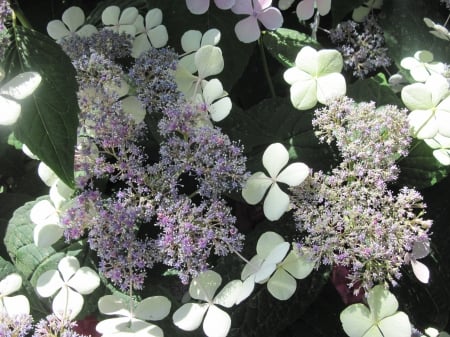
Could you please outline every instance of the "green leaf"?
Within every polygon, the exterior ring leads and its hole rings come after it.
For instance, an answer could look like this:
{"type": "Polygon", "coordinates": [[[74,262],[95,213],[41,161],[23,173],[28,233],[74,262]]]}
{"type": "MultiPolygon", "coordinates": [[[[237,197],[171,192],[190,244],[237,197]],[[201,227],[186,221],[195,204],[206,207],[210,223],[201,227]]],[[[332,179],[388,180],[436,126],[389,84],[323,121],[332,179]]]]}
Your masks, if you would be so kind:
{"type": "Polygon", "coordinates": [[[340,22],[348,15],[349,15],[349,19],[351,19],[351,14],[354,8],[356,8],[363,4],[367,0],[333,0],[332,7],[331,5],[331,10],[333,26],[334,27],[340,22]]]}
{"type": "Polygon", "coordinates": [[[437,183],[448,175],[450,171],[450,166],[441,165],[434,157],[432,153],[433,151],[423,140],[414,140],[409,155],[405,158],[401,159],[399,162],[401,173],[399,177],[398,184],[402,185],[413,186],[419,189],[425,188],[433,185],[437,183]]]}
{"type": "Polygon", "coordinates": [[[291,159],[303,162],[314,169],[327,171],[337,163],[334,152],[327,144],[320,144],[314,133],[311,122],[313,115],[312,111],[299,111],[294,108],[288,98],[278,98],[265,99],[245,112],[235,106],[230,114],[221,126],[232,139],[239,139],[243,143],[248,162],[249,169],[254,172],[262,169],[261,156],[269,144],[280,142],[288,149],[291,159]]]}
{"type": "Polygon", "coordinates": [[[347,96],[351,97],[357,102],[368,102],[372,101],[376,102],[378,106],[389,104],[396,105],[403,108],[403,104],[399,97],[393,92],[389,86],[386,78],[384,74],[380,73],[372,77],[363,80],[359,80],[347,86],[347,96]]]}
{"type": "Polygon", "coordinates": [[[320,49],[321,45],[315,40],[308,35],[291,29],[284,28],[280,28],[274,31],[268,31],[263,34],[263,42],[265,46],[275,59],[276,59],[283,65],[287,67],[294,67],[296,57],[301,48],[306,46],[310,46],[316,49],[320,49]]]}
{"type": "Polygon", "coordinates": [[[77,84],[75,78],[75,71],[69,59],[55,42],[41,33],[23,27],[17,26],[14,30],[14,40],[7,52],[5,66],[8,71],[8,77],[27,71],[37,71],[42,77],[41,84],[30,97],[22,101],[22,113],[14,128],[14,133],[18,140],[27,145],[31,151],[50,167],[67,185],[73,186],[74,180],[73,166],[74,162],[74,148],[76,144],[76,136],[78,121],[77,84]]]}
{"type": "MultiPolygon", "coordinates": [[[[34,244],[33,237],[33,232],[34,226],[29,217],[32,207],[38,202],[42,200],[48,200],[49,196],[44,196],[27,203],[15,211],[13,216],[9,222],[4,240],[7,251],[16,268],[24,278],[30,282],[34,288],[40,275],[46,271],[57,268],[58,263],[64,256],[69,255],[75,256],[79,261],[81,266],[88,266],[92,268],[94,264],[89,255],[87,245],[85,240],[80,240],[69,243],[65,243],[63,237],[51,247],[47,248],[39,248],[34,244]]],[[[99,289],[85,298],[85,305],[80,317],[84,313],[86,314],[95,310],[97,305],[96,301],[100,295],[101,290],[99,289]]],[[[50,309],[51,305],[51,299],[43,300],[50,309]]]]}

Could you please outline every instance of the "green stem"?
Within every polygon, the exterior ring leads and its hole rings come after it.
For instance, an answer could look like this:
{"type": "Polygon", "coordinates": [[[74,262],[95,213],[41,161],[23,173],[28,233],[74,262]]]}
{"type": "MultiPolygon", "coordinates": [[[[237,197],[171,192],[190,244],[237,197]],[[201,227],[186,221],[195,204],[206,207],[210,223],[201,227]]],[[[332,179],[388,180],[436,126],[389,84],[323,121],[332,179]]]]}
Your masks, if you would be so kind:
{"type": "Polygon", "coordinates": [[[258,40],[258,45],[260,50],[261,58],[265,75],[268,83],[269,89],[271,93],[272,97],[276,97],[275,91],[270,74],[268,66],[267,59],[265,54],[264,47],[262,39],[262,35],[258,40]]]}
{"type": "Polygon", "coordinates": [[[26,17],[22,10],[17,2],[18,1],[12,0],[14,1],[10,1],[10,6],[12,10],[12,18],[14,28],[16,25],[16,19],[18,19],[18,20],[22,26],[26,28],[31,29],[33,28],[30,22],[26,17]]]}

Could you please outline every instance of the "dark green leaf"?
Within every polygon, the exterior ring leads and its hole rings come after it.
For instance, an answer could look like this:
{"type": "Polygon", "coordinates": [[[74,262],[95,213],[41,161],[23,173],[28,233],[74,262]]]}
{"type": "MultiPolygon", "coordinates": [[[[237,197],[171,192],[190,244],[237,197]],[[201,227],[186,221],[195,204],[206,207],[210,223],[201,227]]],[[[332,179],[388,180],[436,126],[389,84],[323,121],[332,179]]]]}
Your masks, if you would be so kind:
{"type": "Polygon", "coordinates": [[[331,11],[333,23],[333,27],[334,27],[345,18],[348,16],[348,19],[351,19],[351,15],[354,8],[356,8],[366,2],[366,0],[333,0],[331,8],[331,11]]]}
{"type": "Polygon", "coordinates": [[[14,40],[6,56],[6,67],[8,71],[8,77],[27,71],[37,71],[42,77],[41,83],[35,92],[28,98],[22,101],[22,113],[15,126],[14,132],[17,139],[28,146],[30,150],[49,166],[66,184],[73,187],[73,178],[74,149],[76,142],[76,134],[78,123],[78,106],[76,94],[77,88],[75,77],[75,71],[69,59],[55,42],[44,35],[32,30],[17,26],[14,31],[14,40]]]}
{"type": "Polygon", "coordinates": [[[308,35],[297,31],[285,28],[280,28],[274,31],[268,31],[263,34],[263,42],[265,46],[272,55],[274,57],[282,64],[287,67],[293,67],[295,64],[295,59],[300,49],[306,46],[310,46],[318,50],[321,47],[319,43],[308,35]]]}
{"type": "Polygon", "coordinates": [[[447,176],[450,171],[450,167],[441,165],[434,157],[432,153],[433,150],[422,140],[414,140],[409,154],[407,157],[400,160],[399,164],[401,172],[398,183],[402,185],[414,186],[419,189],[428,187],[435,184],[447,176]]]}
{"type": "Polygon", "coordinates": [[[399,97],[393,92],[389,86],[384,74],[380,73],[375,76],[367,79],[357,81],[354,83],[349,85],[347,89],[347,95],[353,99],[358,102],[368,102],[372,101],[376,102],[377,106],[389,104],[396,105],[402,108],[403,104],[399,97]]]}

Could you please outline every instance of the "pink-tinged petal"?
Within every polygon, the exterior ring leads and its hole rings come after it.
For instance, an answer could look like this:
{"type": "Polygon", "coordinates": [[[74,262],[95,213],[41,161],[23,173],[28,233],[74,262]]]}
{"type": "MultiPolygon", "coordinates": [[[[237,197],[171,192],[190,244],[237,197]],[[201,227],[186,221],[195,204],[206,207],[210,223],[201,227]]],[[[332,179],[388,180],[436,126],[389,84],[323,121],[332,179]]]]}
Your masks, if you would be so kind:
{"type": "Polygon", "coordinates": [[[430,272],[427,266],[424,264],[412,258],[411,262],[411,266],[413,270],[414,274],[419,281],[426,284],[429,282],[430,272]]]}
{"type": "Polygon", "coordinates": [[[265,10],[258,15],[258,19],[263,25],[265,27],[270,30],[274,30],[279,28],[282,26],[283,22],[283,17],[281,13],[278,9],[274,7],[270,7],[265,10]]]}
{"type": "Polygon", "coordinates": [[[83,11],[80,7],[74,6],[73,6],[64,11],[63,15],[62,16],[62,20],[67,26],[71,32],[75,32],[80,26],[82,26],[85,20],[85,16],[83,11]]]}
{"type": "Polygon", "coordinates": [[[206,315],[205,319],[203,323],[203,330],[208,337],[225,337],[227,336],[231,326],[231,319],[228,313],[213,305],[209,309],[206,315]]]}
{"type": "Polygon", "coordinates": [[[209,303],[204,303],[200,304],[196,303],[187,303],[182,306],[177,310],[174,313],[172,317],[174,324],[179,328],[186,331],[192,331],[197,329],[201,325],[204,316],[209,307],[209,303]]]}
{"type": "Polygon", "coordinates": [[[293,163],[286,167],[277,177],[277,181],[284,183],[290,186],[296,186],[302,183],[310,173],[310,169],[306,164],[302,163],[293,163]]]}
{"type": "Polygon", "coordinates": [[[264,202],[263,209],[265,215],[268,220],[273,221],[280,219],[283,214],[288,210],[289,204],[289,196],[279,188],[277,184],[273,184],[268,193],[266,197],[264,202]]]}
{"type": "Polygon", "coordinates": [[[279,300],[286,300],[290,298],[295,292],[297,284],[296,280],[289,274],[285,271],[283,269],[279,268],[269,280],[267,284],[267,288],[270,294],[274,297],[279,300]]]}
{"type": "Polygon", "coordinates": [[[148,30],[157,26],[161,24],[163,19],[163,15],[162,11],[158,8],[154,8],[154,9],[148,11],[145,18],[146,29],[148,30]]]}
{"type": "Polygon", "coordinates": [[[265,151],[262,158],[263,165],[268,172],[271,178],[276,178],[279,173],[283,167],[287,164],[289,160],[289,156],[288,152],[284,146],[280,143],[274,143],[269,145],[265,151]]]}
{"type": "Polygon", "coordinates": [[[121,16],[120,14],[119,24],[122,25],[133,25],[135,22],[139,14],[137,8],[133,7],[128,7],[123,10],[121,16]]]}
{"type": "Polygon", "coordinates": [[[258,21],[255,17],[251,16],[239,21],[235,26],[235,31],[236,35],[241,42],[246,43],[250,43],[255,41],[259,39],[260,35],[260,30],[259,26],[258,21]]]}
{"type": "Polygon", "coordinates": [[[214,0],[215,3],[218,8],[223,10],[227,10],[234,6],[235,4],[235,0],[214,0]]]}
{"type": "Polygon", "coordinates": [[[331,0],[320,0],[318,1],[317,2],[317,8],[321,16],[325,16],[326,15],[330,12],[331,8],[331,0]]]}
{"type": "Polygon", "coordinates": [[[264,10],[271,6],[272,2],[272,0],[253,0],[253,2],[254,12],[259,13],[264,10]]]}
{"type": "Polygon", "coordinates": [[[237,0],[239,1],[235,1],[235,3],[233,7],[231,9],[232,12],[236,14],[243,14],[252,15],[253,13],[253,11],[252,0],[237,0]]]}
{"type": "Polygon", "coordinates": [[[244,199],[247,203],[251,205],[255,205],[260,202],[263,198],[268,188],[273,184],[272,180],[268,177],[262,172],[256,172],[248,179],[244,186],[242,190],[242,195],[244,199]]]}
{"type": "Polygon", "coordinates": [[[286,10],[293,4],[294,0],[279,0],[279,1],[278,5],[279,9],[284,10],[286,10]]]}
{"type": "Polygon", "coordinates": [[[4,309],[6,309],[6,313],[11,317],[14,317],[18,315],[22,315],[24,314],[28,315],[30,312],[30,305],[28,299],[23,295],[16,295],[18,296],[8,297],[2,297],[3,305],[1,305],[1,300],[0,303],[0,317],[4,309]]]}
{"type": "Polygon", "coordinates": [[[52,307],[54,313],[60,318],[67,317],[72,320],[79,314],[83,306],[84,302],[83,296],[64,285],[53,300],[52,307]]]}
{"type": "Polygon", "coordinates": [[[311,18],[314,14],[314,0],[303,0],[297,5],[296,12],[299,19],[300,20],[307,20],[311,18]]]}
{"type": "Polygon", "coordinates": [[[95,26],[88,24],[89,25],[85,25],[79,29],[76,33],[78,35],[82,37],[89,37],[98,32],[97,28],[95,26]]]}
{"type": "Polygon", "coordinates": [[[89,294],[93,292],[100,284],[100,279],[96,272],[92,269],[88,267],[82,267],[76,271],[76,272],[67,283],[67,285],[74,289],[79,293],[83,295],[89,294]]]}
{"type": "Polygon", "coordinates": [[[102,13],[102,21],[104,25],[114,25],[118,24],[119,21],[120,9],[118,6],[108,6],[102,13]]]}
{"type": "Polygon", "coordinates": [[[134,313],[135,317],[139,319],[146,320],[155,321],[164,319],[168,315],[170,311],[171,306],[171,302],[167,298],[163,296],[154,296],[143,299],[136,307],[134,313]]]}
{"type": "Polygon", "coordinates": [[[148,37],[152,46],[155,48],[159,48],[163,47],[167,44],[168,40],[168,33],[166,28],[164,25],[160,25],[156,27],[147,32],[148,37]]]}
{"type": "Polygon", "coordinates": [[[198,300],[202,300],[206,302],[212,301],[214,295],[216,291],[219,287],[222,281],[220,274],[210,270],[201,273],[195,278],[191,282],[189,289],[189,293],[191,297],[198,300]]]}
{"type": "Polygon", "coordinates": [[[47,32],[50,37],[57,41],[71,34],[70,32],[61,20],[51,20],[47,25],[47,32]]]}
{"type": "Polygon", "coordinates": [[[209,9],[210,1],[211,0],[186,0],[186,4],[188,9],[192,14],[199,15],[203,14],[209,9]]]}
{"type": "Polygon", "coordinates": [[[64,281],[67,282],[76,272],[80,267],[79,261],[73,256],[66,256],[60,260],[58,264],[58,269],[60,272],[64,281]]]}
{"type": "Polygon", "coordinates": [[[56,270],[50,270],[43,273],[38,279],[36,285],[36,290],[39,295],[43,297],[50,297],[63,286],[64,282],[61,278],[60,273],[56,270]]]}
{"type": "Polygon", "coordinates": [[[0,282],[0,295],[2,296],[9,295],[17,291],[21,288],[22,283],[22,279],[20,275],[16,273],[14,273],[7,276],[2,280],[0,282]]]}

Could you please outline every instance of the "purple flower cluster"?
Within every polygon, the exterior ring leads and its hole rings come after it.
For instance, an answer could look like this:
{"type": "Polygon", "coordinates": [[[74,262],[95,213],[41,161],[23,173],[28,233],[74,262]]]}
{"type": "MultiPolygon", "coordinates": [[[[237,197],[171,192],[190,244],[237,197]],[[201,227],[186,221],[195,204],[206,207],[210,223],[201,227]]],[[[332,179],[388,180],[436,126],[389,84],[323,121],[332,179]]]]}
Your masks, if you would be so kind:
{"type": "Polygon", "coordinates": [[[26,314],[22,314],[13,316],[8,315],[8,313],[4,312],[0,315],[0,336],[5,337],[27,337],[32,328],[33,319],[31,315],[26,314]]]}
{"type": "Polygon", "coordinates": [[[321,264],[343,266],[349,270],[348,285],[358,291],[361,287],[368,291],[374,284],[388,282],[395,285],[397,280],[401,277],[401,268],[405,263],[405,254],[412,250],[413,243],[427,238],[431,221],[422,219],[426,207],[419,192],[409,188],[403,188],[396,194],[388,188],[387,183],[396,179],[398,170],[394,162],[400,155],[406,155],[407,147],[410,142],[407,125],[406,112],[391,105],[376,109],[372,103],[356,104],[348,98],[343,98],[320,110],[316,110],[316,118],[314,122],[321,140],[330,143],[335,140],[343,158],[342,163],[328,174],[316,172],[301,185],[291,189],[293,194],[294,216],[298,230],[304,234],[298,245],[309,248],[321,264]]]}
{"type": "Polygon", "coordinates": [[[330,30],[330,37],[332,42],[337,45],[337,48],[341,53],[344,59],[344,68],[352,70],[355,77],[364,78],[370,73],[381,67],[386,67],[390,65],[391,61],[387,54],[387,50],[382,30],[373,16],[368,16],[361,25],[351,20],[338,24],[336,28],[330,30]]]}
{"type": "Polygon", "coordinates": [[[52,337],[56,336],[65,337],[86,337],[85,335],[81,335],[74,331],[74,329],[77,325],[76,323],[69,320],[58,318],[56,315],[52,314],[46,317],[38,322],[35,327],[35,331],[32,337],[52,337]]]}
{"type": "Polygon", "coordinates": [[[7,47],[9,43],[9,37],[8,30],[6,24],[11,15],[11,9],[7,0],[0,0],[0,60],[3,60],[6,50],[7,47]]]}

